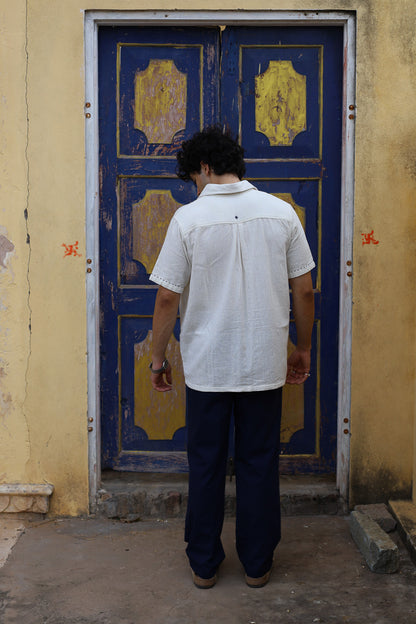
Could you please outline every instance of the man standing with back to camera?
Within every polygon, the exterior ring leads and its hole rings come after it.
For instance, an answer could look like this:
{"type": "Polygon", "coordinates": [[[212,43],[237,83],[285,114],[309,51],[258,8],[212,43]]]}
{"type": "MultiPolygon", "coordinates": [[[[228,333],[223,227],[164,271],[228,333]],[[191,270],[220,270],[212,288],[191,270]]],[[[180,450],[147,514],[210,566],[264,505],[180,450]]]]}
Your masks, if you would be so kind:
{"type": "Polygon", "coordinates": [[[243,178],[245,171],[242,147],[219,127],[209,127],[184,142],[177,156],[179,178],[196,183],[198,199],[178,209],[171,220],[163,246],[150,278],[159,285],[154,311],[151,380],[155,390],[165,392],[172,388],[171,368],[166,359],[165,351],[174,327],[180,303],[181,330],[180,343],[185,376],[189,473],[189,497],[185,529],[186,550],[197,588],[210,588],[216,584],[218,568],[225,556],[221,541],[230,418],[233,412],[235,423],[236,524],[236,548],[245,572],[246,583],[251,587],[263,587],[270,578],[274,551],[280,539],[279,453],[282,386],[286,383],[302,384],[310,375],[310,356],[314,309],[311,270],[315,265],[301,224],[293,208],[287,203],[267,193],[261,192],[243,178]],[[292,304],[297,333],[297,348],[287,360],[287,347],[290,312],[289,283],[292,290],[292,304]]]}

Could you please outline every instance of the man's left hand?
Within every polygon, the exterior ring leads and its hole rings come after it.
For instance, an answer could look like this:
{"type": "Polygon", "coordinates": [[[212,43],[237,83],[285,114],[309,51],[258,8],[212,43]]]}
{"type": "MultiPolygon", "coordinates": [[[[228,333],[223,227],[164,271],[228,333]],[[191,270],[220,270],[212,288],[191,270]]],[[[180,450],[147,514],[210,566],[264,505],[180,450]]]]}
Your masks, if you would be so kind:
{"type": "Polygon", "coordinates": [[[300,350],[296,349],[290,356],[287,363],[287,372],[286,383],[291,384],[302,384],[310,377],[310,366],[311,358],[309,350],[300,350]]]}

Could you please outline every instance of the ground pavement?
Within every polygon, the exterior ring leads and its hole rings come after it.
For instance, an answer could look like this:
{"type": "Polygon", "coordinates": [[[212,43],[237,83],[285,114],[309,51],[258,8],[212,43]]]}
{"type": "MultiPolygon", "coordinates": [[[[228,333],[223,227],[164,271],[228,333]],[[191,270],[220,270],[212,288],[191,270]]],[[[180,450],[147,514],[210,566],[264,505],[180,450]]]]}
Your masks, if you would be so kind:
{"type": "Polygon", "coordinates": [[[416,568],[401,545],[400,571],[390,575],[371,573],[351,537],[347,518],[342,516],[283,517],[283,539],[277,550],[274,570],[270,583],[262,589],[249,589],[244,582],[244,575],[234,549],[234,519],[225,519],[223,541],[227,556],[221,567],[217,586],[208,590],[199,590],[192,585],[183,542],[183,520],[157,520],[129,523],[99,518],[89,519],[25,520],[21,532],[15,520],[1,519],[3,545],[16,543],[0,571],[0,624],[289,624],[293,623],[360,624],[416,624],[416,568]]]}

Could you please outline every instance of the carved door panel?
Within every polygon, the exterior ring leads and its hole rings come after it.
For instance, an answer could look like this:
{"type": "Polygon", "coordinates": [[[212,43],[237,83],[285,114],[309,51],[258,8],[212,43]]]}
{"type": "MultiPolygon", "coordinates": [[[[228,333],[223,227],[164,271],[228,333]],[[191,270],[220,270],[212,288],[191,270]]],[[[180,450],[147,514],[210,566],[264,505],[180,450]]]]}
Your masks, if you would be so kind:
{"type": "MultiPolygon", "coordinates": [[[[218,121],[231,127],[246,150],[247,177],[258,187],[288,200],[297,212],[305,228],[317,265],[314,275],[316,314],[312,376],[304,387],[284,387],[282,431],[282,467],[285,472],[331,472],[335,464],[336,416],[339,220],[341,116],[342,36],[340,29],[290,28],[228,28],[222,29],[102,28],[99,40],[100,115],[100,194],[101,296],[102,321],[101,332],[102,447],[104,466],[123,470],[186,471],[184,386],[179,351],[179,321],[167,355],[173,366],[176,383],[174,392],[161,395],[150,390],[148,368],[150,358],[152,314],[157,287],[147,280],[162,243],[169,220],[177,207],[195,198],[195,188],[175,178],[175,154],[182,141],[204,126],[218,121]]],[[[294,328],[291,322],[289,350],[295,341],[294,328]]]]}
{"type": "MultiPolygon", "coordinates": [[[[223,48],[221,107],[222,119],[238,136],[245,149],[248,179],[260,189],[274,194],[289,202],[297,212],[304,227],[317,266],[312,275],[315,292],[315,319],[313,335],[313,359],[310,379],[302,386],[284,386],[281,437],[281,472],[334,472],[336,463],[337,384],[340,207],[342,70],[342,30],[338,28],[233,28],[224,30],[222,42],[223,48]]],[[[289,352],[296,342],[293,319],[290,325],[289,352]]]]}
{"type": "Polygon", "coordinates": [[[103,466],[127,470],[186,471],[184,391],[183,374],[179,352],[179,321],[167,352],[176,382],[174,391],[166,394],[156,393],[150,388],[148,366],[150,361],[152,316],[157,286],[148,279],[162,244],[169,221],[177,208],[197,197],[193,185],[181,182],[175,175],[176,161],[175,154],[182,141],[218,118],[219,35],[217,29],[102,28],[99,38],[100,124],[100,166],[101,326],[101,406],[103,466]]]}

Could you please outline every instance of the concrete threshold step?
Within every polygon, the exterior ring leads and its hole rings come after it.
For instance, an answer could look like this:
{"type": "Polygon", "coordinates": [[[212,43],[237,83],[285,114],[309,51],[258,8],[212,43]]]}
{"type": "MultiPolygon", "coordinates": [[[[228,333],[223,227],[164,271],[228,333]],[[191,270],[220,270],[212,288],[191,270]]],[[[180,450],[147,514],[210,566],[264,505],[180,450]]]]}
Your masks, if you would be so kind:
{"type": "Polygon", "coordinates": [[[408,500],[398,500],[394,501],[389,501],[389,507],[392,514],[398,524],[398,530],[401,537],[408,550],[413,561],[416,565],[416,501],[408,500]]]}
{"type": "MultiPolygon", "coordinates": [[[[128,473],[107,471],[102,474],[101,488],[98,493],[97,506],[98,514],[111,518],[117,518],[131,522],[141,519],[153,518],[166,519],[184,517],[186,513],[188,474],[142,473],[128,473]]],[[[328,476],[282,475],[280,479],[281,507],[283,515],[315,515],[320,514],[343,515],[348,513],[347,505],[340,495],[336,487],[334,478],[328,476]]],[[[235,516],[236,502],[234,477],[231,482],[227,477],[225,497],[225,515],[229,517],[235,516]]]]}

